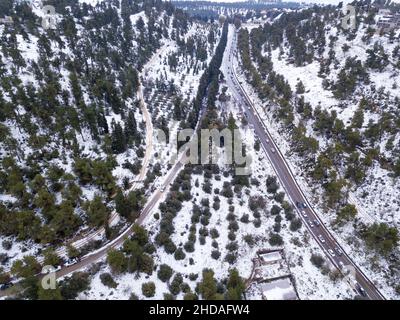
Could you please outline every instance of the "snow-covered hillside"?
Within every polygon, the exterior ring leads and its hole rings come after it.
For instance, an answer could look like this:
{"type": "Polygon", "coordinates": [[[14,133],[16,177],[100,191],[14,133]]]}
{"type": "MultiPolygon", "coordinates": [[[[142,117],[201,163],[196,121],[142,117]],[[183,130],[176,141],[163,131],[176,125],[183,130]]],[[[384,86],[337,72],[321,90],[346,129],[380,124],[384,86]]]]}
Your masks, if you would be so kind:
{"type": "MultiPolygon", "coordinates": [[[[167,105],[181,98],[190,109],[201,76],[212,56],[220,33],[218,24],[210,25],[193,21],[185,14],[174,9],[170,3],[109,0],[99,1],[70,1],[66,7],[56,5],[56,28],[44,30],[40,22],[42,13],[40,2],[20,2],[13,8],[7,8],[5,13],[15,16],[13,25],[0,25],[1,48],[0,55],[0,241],[0,273],[2,282],[9,278],[8,271],[16,280],[24,276],[19,265],[31,261],[34,275],[44,263],[57,266],[76,256],[81,256],[97,248],[117,235],[124,226],[136,218],[145,200],[145,190],[153,187],[155,177],[161,175],[157,163],[152,160],[156,155],[152,148],[152,128],[158,126],[160,117],[168,124],[173,118],[167,105]],[[155,98],[160,91],[166,104],[156,107],[155,98]],[[151,62],[156,69],[149,71],[147,63],[155,57],[163,59],[151,62]],[[170,50],[164,55],[155,53],[166,46],[170,50]],[[154,87],[152,81],[159,81],[162,85],[154,87]],[[164,87],[167,78],[170,87],[164,87]]],[[[179,119],[185,120],[185,113],[179,119]]]]}
{"type": "Polygon", "coordinates": [[[289,159],[294,171],[304,179],[301,183],[315,203],[319,203],[321,216],[346,247],[389,296],[397,296],[399,288],[396,280],[400,276],[396,260],[399,255],[397,244],[400,218],[400,203],[397,196],[400,192],[399,105],[399,55],[400,41],[390,33],[379,33],[376,29],[375,11],[361,13],[363,17],[356,30],[347,32],[339,27],[338,11],[322,9],[318,14],[306,10],[301,13],[286,14],[272,24],[257,28],[250,28],[251,57],[257,70],[249,63],[244,43],[247,37],[246,24],[241,32],[242,61],[246,71],[247,79],[253,84],[248,89],[259,102],[258,106],[259,112],[264,115],[264,121],[277,131],[275,137],[289,159]],[[382,232],[381,236],[389,242],[385,248],[375,232],[382,232]],[[264,79],[264,84],[260,84],[257,73],[264,79]]]}

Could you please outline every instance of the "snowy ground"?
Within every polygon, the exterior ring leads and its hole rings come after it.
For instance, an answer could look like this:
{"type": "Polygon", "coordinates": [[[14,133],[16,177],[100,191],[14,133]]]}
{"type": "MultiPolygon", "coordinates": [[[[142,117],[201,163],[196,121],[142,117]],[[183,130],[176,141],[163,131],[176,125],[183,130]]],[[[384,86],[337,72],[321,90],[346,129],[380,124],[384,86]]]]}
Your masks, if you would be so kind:
{"type": "MultiPolygon", "coordinates": [[[[366,248],[362,241],[354,238],[354,229],[351,223],[340,229],[331,225],[336,217],[336,212],[326,210],[322,203],[322,190],[314,185],[302,168],[303,160],[291,151],[289,143],[290,138],[282,126],[273,119],[268,111],[268,104],[260,101],[257,94],[251,86],[247,84],[243,73],[238,73],[249,95],[257,108],[264,122],[268,127],[277,144],[285,156],[291,169],[297,178],[298,182],[309,199],[314,205],[316,211],[321,213],[320,216],[339,242],[358,264],[383,292],[387,298],[398,298],[393,288],[394,284],[391,280],[387,262],[366,248]]],[[[367,173],[367,177],[364,183],[356,190],[350,192],[349,202],[355,204],[358,210],[358,218],[363,222],[368,223],[384,221],[399,226],[400,215],[396,214],[400,211],[400,203],[397,196],[400,192],[400,181],[389,177],[389,172],[379,167],[379,165],[374,165],[367,173]]],[[[319,87],[320,81],[314,72],[318,72],[315,63],[299,68],[286,64],[284,59],[280,60],[276,51],[272,54],[275,71],[285,76],[294,91],[298,79],[302,80],[306,89],[305,99],[311,103],[313,108],[323,101],[322,107],[329,108],[337,104],[329,92],[319,87]]],[[[337,114],[344,119],[352,117],[353,112],[351,108],[337,114]]],[[[320,141],[320,145],[324,145],[323,139],[315,134],[309,126],[308,132],[320,141]]],[[[390,73],[385,73],[385,78],[386,84],[390,78],[390,73]]],[[[398,91],[392,93],[398,95],[398,91]]]]}
{"type": "MultiPolygon", "coordinates": [[[[247,127],[241,128],[244,140],[254,161],[252,165],[252,176],[260,181],[260,186],[252,186],[243,190],[241,196],[235,196],[232,204],[235,208],[235,214],[238,218],[239,230],[236,234],[239,248],[237,262],[231,265],[223,260],[228,251],[225,247],[228,242],[228,222],[226,218],[229,206],[227,199],[219,195],[221,207],[218,211],[211,208],[212,214],[208,228],[216,228],[219,232],[219,237],[216,239],[221,255],[217,261],[210,256],[212,249],[212,241],[211,237],[206,237],[206,243],[202,246],[197,240],[194,253],[186,253],[186,258],[181,261],[176,261],[173,256],[165,253],[164,249],[159,248],[154,256],[157,265],[164,263],[172,267],[174,271],[182,273],[186,282],[194,289],[196,283],[186,278],[191,272],[201,276],[201,271],[205,268],[211,268],[214,272],[217,279],[226,278],[229,268],[236,267],[244,278],[249,278],[252,270],[252,260],[259,249],[269,247],[268,236],[275,222],[269,211],[276,202],[266,192],[264,185],[267,175],[273,175],[273,171],[262,152],[255,152],[253,148],[254,142],[253,132],[247,127]],[[261,215],[261,225],[258,229],[252,224],[253,216],[247,205],[248,197],[258,195],[266,198],[267,204],[261,215]],[[244,236],[250,234],[256,239],[254,246],[250,246],[243,240],[244,236]],[[250,223],[244,223],[239,220],[245,213],[250,215],[250,223]],[[189,264],[189,258],[193,258],[193,264],[189,264]]],[[[288,229],[288,223],[283,218],[281,235],[284,239],[284,247],[291,271],[296,280],[297,287],[301,299],[343,299],[352,297],[351,289],[345,282],[332,283],[327,275],[322,275],[320,270],[311,264],[310,259],[312,253],[323,254],[314,240],[310,238],[304,227],[299,232],[291,233],[288,229]]],[[[138,278],[128,274],[114,278],[120,284],[117,288],[112,290],[102,285],[97,274],[95,277],[90,291],[81,295],[81,298],[100,299],[127,299],[132,292],[144,299],[141,293],[141,286],[143,282],[154,281],[156,285],[156,292],[155,299],[162,298],[162,294],[168,291],[167,286],[157,278],[156,272],[152,276],[142,275],[138,278]]],[[[194,203],[186,202],[174,221],[175,232],[172,239],[178,247],[186,242],[189,227],[191,223],[191,209],[194,203]]],[[[193,187],[191,191],[195,198],[192,202],[198,202],[207,196],[210,200],[210,207],[215,194],[215,188],[222,189],[223,182],[231,180],[222,175],[213,177],[212,182],[213,191],[211,195],[205,194],[202,190],[202,184],[205,178],[201,175],[192,175],[192,182],[193,187]]],[[[147,222],[145,227],[151,234],[155,234],[159,227],[159,221],[152,217],[147,222]]],[[[234,114],[239,124],[238,116],[240,113],[239,108],[228,101],[228,110],[234,114]]],[[[108,272],[107,267],[101,272],[108,272]]]]}
{"type": "Polygon", "coordinates": [[[153,157],[156,161],[150,165],[154,166],[156,162],[160,164],[160,169],[161,177],[156,179],[155,183],[155,187],[160,187],[163,182],[163,177],[168,171],[168,165],[171,161],[173,155],[170,151],[172,147],[172,141],[176,141],[176,137],[179,127],[179,122],[173,119],[173,103],[175,98],[179,97],[189,105],[196,94],[200,78],[203,73],[206,66],[210,61],[219,40],[221,29],[214,25],[208,25],[195,22],[191,26],[187,34],[185,34],[185,41],[194,36],[199,37],[206,42],[208,33],[213,30],[215,34],[215,43],[211,45],[207,42],[207,59],[203,62],[187,55],[178,55],[178,64],[176,69],[172,70],[167,63],[170,56],[179,53],[177,41],[167,40],[144,70],[145,99],[153,119],[153,123],[156,123],[158,119],[165,118],[169,133],[164,132],[155,124],[154,137],[155,144],[154,146],[153,157]],[[177,92],[172,95],[167,94],[159,90],[156,86],[157,82],[174,84],[177,92]],[[167,144],[160,140],[159,129],[163,132],[169,140],[171,144],[167,144]]]}
{"type": "MultiPolygon", "coordinates": [[[[396,196],[400,190],[400,181],[390,177],[390,173],[376,164],[369,170],[367,179],[350,197],[357,207],[362,216],[369,222],[380,221],[390,222],[399,227],[400,223],[400,215],[393,214],[400,211],[400,203],[396,196]]],[[[272,51],[272,61],[276,72],[284,76],[294,92],[298,80],[302,81],[305,86],[304,98],[306,102],[310,102],[313,109],[318,106],[324,109],[337,111],[339,117],[346,125],[350,122],[358,105],[359,99],[347,104],[345,108],[339,107],[340,101],[334,98],[331,91],[322,88],[322,78],[318,77],[319,65],[317,61],[302,67],[296,67],[292,64],[288,64],[285,58],[279,58],[279,49],[272,51]]],[[[367,58],[366,50],[371,49],[375,42],[380,42],[389,55],[398,43],[390,43],[387,37],[383,37],[376,34],[372,37],[368,46],[361,39],[366,28],[362,24],[355,40],[349,41],[334,27],[327,34],[327,42],[330,36],[338,36],[338,41],[334,48],[338,60],[342,68],[347,57],[357,57],[364,63],[367,58]],[[343,52],[342,47],[346,43],[350,47],[348,52],[343,52]]],[[[400,93],[399,89],[393,89],[391,84],[400,82],[400,71],[389,65],[383,72],[370,71],[371,82],[377,88],[383,86],[390,96],[397,97],[400,93]]],[[[316,135],[312,128],[308,124],[307,133],[317,139],[322,146],[326,144],[326,139],[316,135]]],[[[376,121],[377,113],[365,112],[364,124],[368,123],[370,119],[376,121]]],[[[332,69],[329,78],[336,81],[337,70],[332,69]]],[[[385,139],[383,139],[380,150],[384,152],[385,139]]],[[[365,88],[364,94],[368,94],[369,89],[365,88]]],[[[400,139],[399,134],[395,141],[400,139]]]]}

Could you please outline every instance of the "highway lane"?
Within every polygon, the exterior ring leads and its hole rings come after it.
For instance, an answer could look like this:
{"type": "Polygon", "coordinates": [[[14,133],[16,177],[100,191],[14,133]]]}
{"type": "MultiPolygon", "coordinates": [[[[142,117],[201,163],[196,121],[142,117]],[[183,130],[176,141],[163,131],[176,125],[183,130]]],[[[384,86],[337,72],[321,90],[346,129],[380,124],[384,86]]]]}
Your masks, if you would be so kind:
{"type": "Polygon", "coordinates": [[[368,298],[379,300],[385,298],[376,287],[346,253],[328,230],[310,204],[302,191],[282,154],[273,139],[250,98],[242,86],[237,76],[234,65],[237,39],[235,33],[232,43],[226,47],[229,52],[229,57],[227,62],[224,58],[225,68],[225,78],[227,83],[243,110],[256,135],[259,139],[262,147],[268,158],[287,195],[299,214],[303,223],[318,243],[329,259],[336,268],[342,272],[349,271],[355,276],[354,280],[349,283],[355,291],[359,294],[364,292],[368,298]],[[301,204],[299,209],[298,207],[299,202],[301,204]]]}

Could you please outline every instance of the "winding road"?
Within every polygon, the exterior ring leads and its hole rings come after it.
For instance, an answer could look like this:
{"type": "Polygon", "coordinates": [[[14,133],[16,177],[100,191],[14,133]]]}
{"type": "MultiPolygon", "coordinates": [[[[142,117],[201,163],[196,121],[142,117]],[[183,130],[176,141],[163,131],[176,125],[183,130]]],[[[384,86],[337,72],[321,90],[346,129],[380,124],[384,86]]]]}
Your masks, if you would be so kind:
{"type": "MultiPolygon", "coordinates": [[[[237,38],[235,34],[227,45],[228,55],[224,55],[229,59],[224,58],[222,69],[225,74],[226,82],[236,99],[241,105],[249,121],[253,126],[256,135],[259,139],[262,147],[273,167],[275,172],[293,205],[297,206],[299,202],[306,205],[301,209],[297,210],[304,224],[334,266],[341,270],[354,270],[355,282],[350,283],[356,292],[369,298],[378,300],[385,299],[373,282],[369,279],[343,249],[323,223],[308,201],[297,182],[286,161],[258,113],[253,103],[241,85],[236,73],[234,63],[237,38]]],[[[98,250],[89,254],[77,263],[63,268],[57,272],[57,279],[89,266],[104,257],[110,249],[120,247],[123,243],[132,233],[132,225],[124,230],[119,236],[98,250]]],[[[135,223],[141,225],[155,209],[168,191],[170,185],[177,176],[184,165],[186,155],[182,154],[178,161],[174,164],[167,174],[162,187],[152,193],[142,211],[140,216],[135,223]]],[[[151,118],[148,114],[144,113],[150,120],[145,122],[148,126],[151,122],[151,118]]],[[[200,113],[198,126],[204,113],[200,113]]],[[[229,32],[235,32],[232,25],[229,32]]]]}

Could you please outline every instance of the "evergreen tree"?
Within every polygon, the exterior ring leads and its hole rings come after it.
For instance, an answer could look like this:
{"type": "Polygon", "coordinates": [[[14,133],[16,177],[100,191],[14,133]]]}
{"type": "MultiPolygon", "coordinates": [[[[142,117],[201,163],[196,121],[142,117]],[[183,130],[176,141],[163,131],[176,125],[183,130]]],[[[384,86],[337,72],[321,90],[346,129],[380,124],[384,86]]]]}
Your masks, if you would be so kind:
{"type": "Polygon", "coordinates": [[[127,271],[128,264],[128,260],[126,257],[123,252],[113,249],[111,249],[107,254],[107,262],[110,266],[111,269],[113,273],[119,274],[127,271]]]}
{"type": "Polygon", "coordinates": [[[130,144],[138,139],[137,129],[137,125],[133,110],[129,110],[128,115],[125,122],[125,131],[126,139],[130,144]]]}
{"type": "Polygon", "coordinates": [[[203,277],[202,281],[199,284],[199,291],[201,294],[204,300],[215,300],[217,296],[217,283],[215,279],[214,278],[214,271],[204,269],[202,273],[203,277]]]}
{"type": "Polygon", "coordinates": [[[112,127],[112,149],[114,154],[119,154],[125,152],[127,148],[126,136],[124,133],[122,128],[120,124],[118,123],[113,122],[112,127]]]}
{"type": "Polygon", "coordinates": [[[103,226],[107,223],[109,215],[109,210],[105,204],[104,205],[103,200],[100,196],[96,195],[86,206],[87,206],[86,210],[88,223],[91,227],[98,227],[103,226]]]}
{"type": "Polygon", "coordinates": [[[233,269],[229,271],[229,276],[227,284],[227,288],[226,299],[229,300],[242,300],[242,296],[245,290],[245,285],[242,278],[241,278],[237,269],[233,269]]]}

